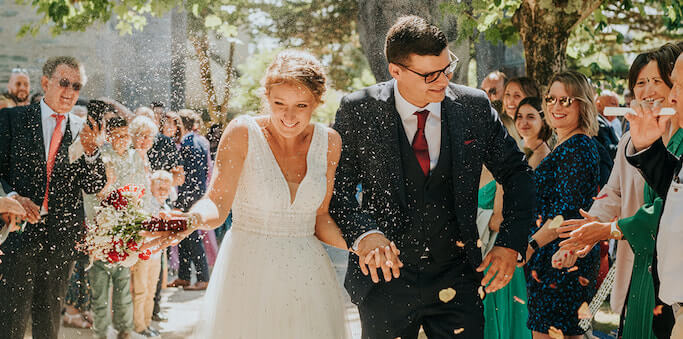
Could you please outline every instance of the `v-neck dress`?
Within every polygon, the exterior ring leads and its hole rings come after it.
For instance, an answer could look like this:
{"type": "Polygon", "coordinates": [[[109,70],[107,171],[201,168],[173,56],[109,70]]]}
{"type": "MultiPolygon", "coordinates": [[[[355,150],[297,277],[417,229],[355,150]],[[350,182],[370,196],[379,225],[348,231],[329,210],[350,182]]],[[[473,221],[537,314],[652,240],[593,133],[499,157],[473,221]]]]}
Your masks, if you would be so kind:
{"type": "Polygon", "coordinates": [[[222,244],[206,295],[200,321],[195,331],[195,338],[316,338],[348,338],[344,315],[342,293],[329,257],[321,243],[314,235],[316,214],[325,197],[327,187],[326,180],[328,139],[323,126],[316,123],[307,155],[307,170],[292,202],[289,186],[259,126],[253,117],[243,116],[236,118],[248,126],[248,150],[232,207],[233,223],[222,244]]]}

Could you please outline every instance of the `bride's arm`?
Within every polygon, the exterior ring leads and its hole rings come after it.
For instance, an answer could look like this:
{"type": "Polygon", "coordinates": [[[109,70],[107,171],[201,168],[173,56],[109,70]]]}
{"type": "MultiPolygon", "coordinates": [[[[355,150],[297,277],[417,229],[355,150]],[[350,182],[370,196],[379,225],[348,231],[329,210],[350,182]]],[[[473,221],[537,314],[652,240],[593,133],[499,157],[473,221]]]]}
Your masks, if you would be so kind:
{"type": "Polygon", "coordinates": [[[227,217],[232,205],[240,176],[248,150],[248,126],[233,120],[224,131],[218,146],[215,164],[207,193],[192,206],[188,214],[196,217],[198,223],[197,228],[209,230],[221,226],[227,217]]]}
{"type": "Polygon", "coordinates": [[[328,129],[328,145],[327,158],[328,160],[326,178],[327,178],[327,191],[323,202],[317,213],[315,229],[315,234],[318,239],[327,244],[341,249],[348,250],[348,247],[337,224],[332,218],[329,213],[329,206],[334,187],[334,179],[337,166],[340,158],[342,141],[340,135],[332,129],[328,129]]]}

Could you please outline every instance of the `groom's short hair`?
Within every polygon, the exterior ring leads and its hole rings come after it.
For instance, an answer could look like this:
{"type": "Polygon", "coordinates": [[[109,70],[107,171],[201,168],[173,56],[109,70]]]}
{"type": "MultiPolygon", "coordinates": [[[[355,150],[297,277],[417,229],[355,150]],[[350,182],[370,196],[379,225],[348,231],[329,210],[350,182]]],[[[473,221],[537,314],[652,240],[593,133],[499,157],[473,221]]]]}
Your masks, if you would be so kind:
{"type": "Polygon", "coordinates": [[[445,34],[437,27],[431,24],[421,17],[412,15],[400,17],[389,30],[386,37],[385,48],[385,55],[389,63],[405,63],[410,54],[439,56],[443,50],[447,47],[448,41],[445,34]]]}

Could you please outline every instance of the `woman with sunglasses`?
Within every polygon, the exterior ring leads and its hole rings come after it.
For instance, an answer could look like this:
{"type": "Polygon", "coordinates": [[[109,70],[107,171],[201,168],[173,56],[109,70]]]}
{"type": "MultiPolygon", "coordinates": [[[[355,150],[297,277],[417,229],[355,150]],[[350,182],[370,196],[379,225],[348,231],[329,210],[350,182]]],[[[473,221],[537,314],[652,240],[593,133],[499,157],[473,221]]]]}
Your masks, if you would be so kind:
{"type": "MultiPolygon", "coordinates": [[[[558,144],[548,156],[543,159],[535,170],[534,176],[537,192],[536,215],[540,215],[541,220],[548,220],[560,215],[567,219],[579,217],[579,210],[589,208],[592,202],[592,197],[598,192],[599,168],[599,156],[597,147],[591,138],[598,133],[597,113],[593,98],[593,90],[587,78],[582,74],[572,70],[556,74],[552,77],[543,107],[548,122],[558,137],[558,144]]],[[[534,251],[527,264],[527,284],[529,317],[527,325],[533,332],[533,338],[549,338],[548,334],[551,326],[562,331],[567,338],[581,338],[585,331],[580,327],[577,312],[584,301],[589,303],[595,294],[599,252],[597,248],[591,251],[583,258],[576,260],[575,267],[553,269],[553,260],[558,259],[559,240],[557,239],[534,251]]],[[[568,251],[559,253],[559,259],[573,259],[574,253],[568,251]]],[[[532,227],[532,234],[539,230],[540,226],[532,227]]]]}
{"type": "MultiPolygon", "coordinates": [[[[608,239],[619,239],[616,262],[617,270],[614,289],[610,298],[613,310],[622,314],[623,326],[620,327],[622,338],[669,338],[673,325],[673,314],[670,307],[657,298],[658,281],[654,281],[657,265],[653,261],[656,235],[663,204],[651,187],[646,185],[643,178],[636,168],[630,165],[625,158],[625,148],[630,140],[630,134],[625,134],[619,144],[614,168],[608,183],[598,196],[599,198],[588,213],[583,213],[584,219],[567,221],[560,231],[564,233],[560,237],[569,239],[561,243],[563,248],[581,251],[592,247],[596,242],[608,239]],[[617,221],[611,222],[614,217],[622,218],[617,221]],[[653,318],[653,309],[657,315],[653,318]]],[[[663,106],[671,105],[666,100],[673,85],[670,76],[675,61],[681,51],[676,45],[666,44],[657,50],[638,55],[634,61],[629,72],[629,88],[638,101],[661,101],[663,106]]],[[[670,131],[661,138],[671,153],[677,156],[683,155],[683,129],[678,128],[680,116],[675,115],[670,119],[670,131]]]]}

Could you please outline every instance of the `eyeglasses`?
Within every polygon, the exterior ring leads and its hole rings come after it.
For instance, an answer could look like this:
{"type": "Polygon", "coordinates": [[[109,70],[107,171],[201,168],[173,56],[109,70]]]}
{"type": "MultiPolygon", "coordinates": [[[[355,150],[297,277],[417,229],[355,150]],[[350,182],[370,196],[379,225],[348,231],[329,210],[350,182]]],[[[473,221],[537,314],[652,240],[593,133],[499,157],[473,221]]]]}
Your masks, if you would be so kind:
{"type": "Polygon", "coordinates": [[[24,68],[13,68],[11,71],[12,74],[28,74],[28,70],[24,68]]]}
{"type": "Polygon", "coordinates": [[[565,107],[568,107],[576,100],[582,101],[582,99],[578,97],[570,97],[564,96],[557,98],[554,96],[546,95],[544,98],[546,104],[549,105],[554,105],[559,102],[559,104],[565,107]]]}
{"type": "Polygon", "coordinates": [[[82,84],[79,82],[71,82],[67,79],[64,78],[60,79],[58,83],[60,87],[64,88],[68,88],[70,87],[75,91],[80,91],[82,87],[82,84]]]}
{"type": "Polygon", "coordinates": [[[441,72],[447,77],[452,74],[455,70],[457,66],[459,60],[453,52],[449,51],[449,57],[450,63],[443,69],[424,74],[415,71],[404,65],[400,63],[395,63],[410,71],[415,74],[420,76],[424,78],[425,83],[429,84],[434,82],[439,79],[441,72]]]}
{"type": "Polygon", "coordinates": [[[493,87],[491,88],[486,91],[488,95],[496,95],[497,91],[495,87],[493,87]]]}

